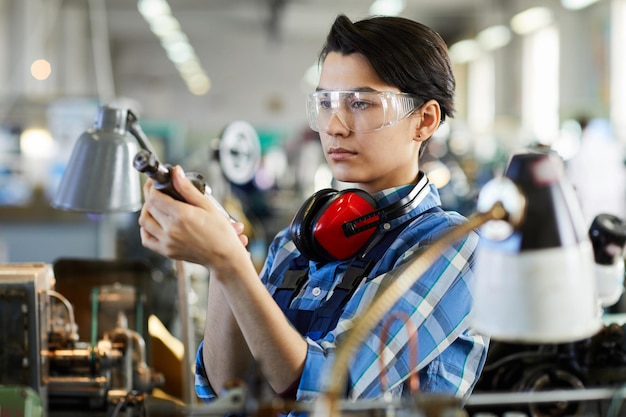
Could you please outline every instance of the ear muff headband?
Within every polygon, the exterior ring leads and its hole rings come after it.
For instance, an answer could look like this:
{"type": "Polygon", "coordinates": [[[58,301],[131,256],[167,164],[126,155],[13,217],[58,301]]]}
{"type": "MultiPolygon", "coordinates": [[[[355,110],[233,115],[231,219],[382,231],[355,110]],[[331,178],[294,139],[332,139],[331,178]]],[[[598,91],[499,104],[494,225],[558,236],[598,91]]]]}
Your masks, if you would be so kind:
{"type": "Polygon", "coordinates": [[[368,214],[349,221],[343,225],[343,230],[346,235],[350,235],[361,232],[366,229],[377,226],[382,223],[399,217],[407,213],[416,208],[426,195],[423,191],[427,189],[428,182],[428,178],[423,172],[419,172],[417,182],[406,197],[396,202],[368,214]],[[378,221],[372,222],[370,218],[376,218],[378,221]]]}
{"type": "Polygon", "coordinates": [[[362,190],[354,189],[339,191],[331,189],[324,189],[309,197],[294,217],[290,226],[290,231],[295,245],[306,258],[319,262],[325,262],[348,259],[359,253],[377,230],[378,225],[408,213],[418,205],[428,193],[428,179],[421,171],[417,183],[406,197],[390,205],[380,209],[376,209],[376,203],[371,195],[362,190]]]}

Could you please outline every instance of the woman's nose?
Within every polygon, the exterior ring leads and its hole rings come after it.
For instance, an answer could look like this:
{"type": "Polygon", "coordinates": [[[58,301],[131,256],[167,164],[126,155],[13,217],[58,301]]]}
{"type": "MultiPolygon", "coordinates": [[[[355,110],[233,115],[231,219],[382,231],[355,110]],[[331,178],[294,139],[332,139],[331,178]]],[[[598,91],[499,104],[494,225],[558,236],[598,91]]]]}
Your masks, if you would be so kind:
{"type": "Polygon", "coordinates": [[[333,136],[341,135],[346,136],[350,134],[350,130],[340,115],[337,111],[333,111],[329,118],[326,126],[324,130],[328,135],[333,136]]]}

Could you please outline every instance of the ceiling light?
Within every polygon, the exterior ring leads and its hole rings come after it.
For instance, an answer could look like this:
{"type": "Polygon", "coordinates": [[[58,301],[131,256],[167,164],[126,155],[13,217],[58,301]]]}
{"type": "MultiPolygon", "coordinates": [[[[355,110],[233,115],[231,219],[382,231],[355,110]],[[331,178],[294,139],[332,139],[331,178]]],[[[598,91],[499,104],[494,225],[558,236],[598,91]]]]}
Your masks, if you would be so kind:
{"type": "Polygon", "coordinates": [[[450,56],[453,62],[459,63],[463,63],[468,62],[475,59],[480,55],[481,51],[477,41],[471,39],[467,39],[458,42],[450,46],[449,51],[450,56]]]}
{"type": "Polygon", "coordinates": [[[193,94],[197,95],[201,95],[205,94],[210,90],[211,84],[210,79],[204,74],[199,73],[191,76],[185,79],[188,88],[193,94]]]}
{"type": "Polygon", "coordinates": [[[480,45],[483,49],[488,51],[497,49],[502,47],[506,45],[510,42],[511,38],[511,33],[508,27],[501,25],[495,25],[497,26],[492,26],[483,30],[478,34],[476,39],[480,45]]]}
{"type": "Polygon", "coordinates": [[[47,60],[43,59],[38,59],[32,63],[31,68],[31,75],[36,79],[41,81],[46,80],[50,76],[51,72],[51,64],[47,60]]]}
{"type": "Polygon", "coordinates": [[[146,20],[151,20],[151,18],[162,15],[167,15],[171,14],[171,10],[169,4],[164,0],[140,0],[138,3],[138,10],[146,20]]]}
{"type": "Polygon", "coordinates": [[[404,10],[405,6],[405,0],[375,0],[370,7],[369,11],[370,15],[374,15],[397,16],[404,10]]]}
{"type": "Polygon", "coordinates": [[[172,33],[177,33],[180,29],[180,25],[177,19],[172,16],[168,15],[162,15],[164,16],[159,16],[149,21],[151,31],[159,38],[163,38],[172,33]]]}
{"type": "Polygon", "coordinates": [[[165,50],[169,49],[170,45],[173,44],[182,42],[184,43],[188,43],[188,38],[184,32],[178,31],[173,31],[166,34],[160,38],[161,44],[165,50]]]}
{"type": "Polygon", "coordinates": [[[185,81],[190,92],[196,95],[206,94],[209,90],[211,85],[209,77],[202,68],[197,57],[194,49],[191,45],[187,36],[181,29],[180,24],[176,18],[171,15],[171,9],[166,0],[139,0],[138,5],[138,9],[150,26],[151,31],[158,37],[169,58],[175,65],[181,76],[185,81]]]}
{"type": "Polygon", "coordinates": [[[583,9],[587,7],[596,2],[598,1],[596,0],[561,0],[561,5],[565,8],[571,10],[578,10],[583,9]]]}
{"type": "Polygon", "coordinates": [[[20,136],[20,148],[23,155],[27,157],[38,158],[48,158],[52,156],[54,149],[54,141],[50,133],[47,129],[37,128],[31,128],[24,130],[20,136]]]}
{"type": "Polygon", "coordinates": [[[178,70],[183,78],[187,75],[192,75],[190,74],[201,72],[201,67],[197,59],[190,59],[183,62],[175,64],[178,70]]]}
{"type": "Polygon", "coordinates": [[[181,63],[193,58],[194,54],[194,51],[190,44],[184,43],[179,43],[174,45],[166,51],[168,57],[172,62],[177,63],[181,63]]]}
{"type": "Polygon", "coordinates": [[[523,35],[531,33],[547,26],[553,22],[553,13],[548,7],[533,7],[519,13],[512,18],[510,24],[513,31],[519,35],[523,35]]]}

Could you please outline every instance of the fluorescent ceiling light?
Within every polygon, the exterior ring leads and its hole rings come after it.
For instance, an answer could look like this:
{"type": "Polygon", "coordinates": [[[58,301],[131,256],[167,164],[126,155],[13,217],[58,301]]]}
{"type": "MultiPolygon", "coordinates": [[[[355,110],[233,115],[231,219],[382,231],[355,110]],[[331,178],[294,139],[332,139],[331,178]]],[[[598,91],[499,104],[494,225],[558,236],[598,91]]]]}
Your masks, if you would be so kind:
{"type": "Polygon", "coordinates": [[[495,25],[497,26],[492,26],[481,31],[477,36],[476,40],[484,50],[491,51],[502,47],[506,45],[510,42],[511,38],[511,32],[508,27],[501,25],[495,25]]]}
{"type": "Polygon", "coordinates": [[[197,59],[190,59],[180,63],[176,63],[176,66],[181,75],[181,76],[190,75],[201,72],[201,68],[200,64],[197,59]]]}
{"type": "Polygon", "coordinates": [[[150,21],[153,17],[171,14],[171,9],[169,5],[166,0],[140,0],[138,4],[138,10],[146,20],[150,21]]]}
{"type": "Polygon", "coordinates": [[[181,76],[185,81],[189,89],[193,94],[200,95],[205,94],[209,91],[211,84],[209,77],[202,68],[194,49],[191,45],[187,36],[181,29],[180,23],[171,13],[171,9],[166,0],[139,0],[138,5],[138,10],[149,24],[151,30],[159,39],[169,58],[175,65],[181,76]]]}
{"type": "Polygon", "coordinates": [[[405,0],[375,0],[370,7],[369,11],[370,15],[374,15],[397,16],[404,10],[405,6],[405,0]]]}
{"type": "Polygon", "coordinates": [[[174,45],[166,51],[168,58],[173,62],[177,64],[183,63],[189,60],[194,58],[194,50],[190,44],[184,43],[180,43],[174,45]]]}
{"type": "Polygon", "coordinates": [[[596,0],[561,0],[561,5],[565,8],[571,10],[578,10],[583,9],[587,7],[596,2],[598,1],[596,0]]]}
{"type": "Polygon", "coordinates": [[[519,13],[512,18],[510,23],[513,31],[519,35],[523,35],[531,33],[547,26],[553,22],[553,15],[552,10],[546,7],[533,7],[519,13]]]}
{"type": "Polygon", "coordinates": [[[158,37],[161,38],[166,36],[169,34],[178,32],[181,30],[180,25],[177,19],[170,15],[164,15],[153,18],[149,22],[151,31],[158,37]]]}
{"type": "Polygon", "coordinates": [[[462,63],[468,62],[475,59],[480,55],[481,51],[477,41],[471,39],[467,39],[458,42],[450,46],[449,50],[449,54],[453,62],[462,63]]]}
{"type": "Polygon", "coordinates": [[[205,74],[197,73],[188,78],[183,77],[190,92],[196,95],[204,95],[209,91],[211,87],[211,83],[209,78],[205,74]]]}

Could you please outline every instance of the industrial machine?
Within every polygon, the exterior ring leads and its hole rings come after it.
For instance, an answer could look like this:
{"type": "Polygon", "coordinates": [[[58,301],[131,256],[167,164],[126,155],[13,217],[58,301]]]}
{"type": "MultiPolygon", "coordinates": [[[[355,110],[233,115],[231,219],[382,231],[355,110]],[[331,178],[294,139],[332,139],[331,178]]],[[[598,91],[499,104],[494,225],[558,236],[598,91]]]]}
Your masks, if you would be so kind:
{"type": "MultiPolygon", "coordinates": [[[[622,314],[612,314],[608,311],[603,316],[601,329],[590,337],[559,343],[516,343],[512,341],[492,341],[484,370],[474,392],[478,395],[491,392],[507,393],[547,393],[557,390],[582,390],[617,389],[608,397],[585,398],[581,393],[568,399],[540,402],[529,401],[489,408],[490,412],[518,411],[534,417],[550,417],[589,414],[617,416],[620,407],[616,406],[624,401],[622,386],[626,380],[626,316],[622,314]]],[[[626,243],[626,224],[616,216],[608,214],[599,214],[591,224],[588,233],[594,252],[596,284],[600,305],[607,310],[619,301],[624,291],[624,247],[626,243]]]]}
{"type": "Polygon", "coordinates": [[[78,277],[82,283],[68,282],[73,289],[90,288],[90,293],[79,300],[91,306],[90,311],[77,310],[62,291],[58,291],[54,265],[41,263],[0,265],[0,386],[28,387],[41,397],[44,413],[65,415],[69,412],[82,412],[92,415],[101,412],[108,416],[124,410],[128,413],[140,413],[146,396],[163,382],[163,377],[147,366],[147,351],[142,329],[144,320],[142,296],[136,287],[118,282],[95,285],[93,280],[78,277]],[[87,340],[79,336],[79,322],[89,323],[87,340]],[[135,319],[136,323],[129,324],[129,318],[135,319]]]}

